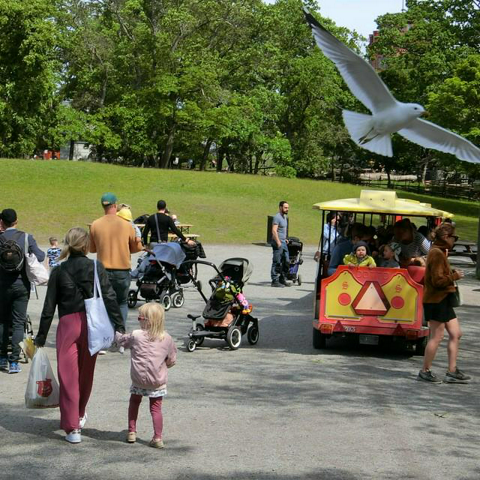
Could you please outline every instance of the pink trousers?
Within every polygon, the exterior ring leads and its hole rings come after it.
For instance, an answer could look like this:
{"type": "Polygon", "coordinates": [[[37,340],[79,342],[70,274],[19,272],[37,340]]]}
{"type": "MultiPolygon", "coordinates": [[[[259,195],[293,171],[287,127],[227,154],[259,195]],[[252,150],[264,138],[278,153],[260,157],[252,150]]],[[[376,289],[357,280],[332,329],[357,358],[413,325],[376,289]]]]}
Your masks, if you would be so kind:
{"type": "MultiPolygon", "coordinates": [[[[162,405],[163,397],[158,397],[156,398],[149,398],[150,404],[150,411],[152,418],[154,430],[154,439],[162,439],[163,424],[162,405]]],[[[128,432],[136,432],[136,423],[138,416],[139,407],[143,397],[140,395],[131,394],[130,399],[128,413],[128,432]]]]}
{"type": "Polygon", "coordinates": [[[59,399],[61,419],[60,426],[67,433],[79,428],[79,418],[85,416],[85,411],[92,389],[96,359],[97,355],[91,356],[88,350],[87,331],[87,322],[85,312],[78,312],[60,317],[56,338],[59,385],[59,399]]]}

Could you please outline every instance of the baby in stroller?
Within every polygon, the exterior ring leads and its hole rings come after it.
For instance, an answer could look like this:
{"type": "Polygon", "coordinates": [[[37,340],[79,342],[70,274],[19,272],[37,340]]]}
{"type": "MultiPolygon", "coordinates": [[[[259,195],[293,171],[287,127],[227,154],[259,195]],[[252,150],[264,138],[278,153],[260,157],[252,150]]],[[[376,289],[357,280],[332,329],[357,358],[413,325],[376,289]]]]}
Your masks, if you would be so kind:
{"type": "Polygon", "coordinates": [[[232,351],[241,346],[242,335],[247,334],[248,343],[255,345],[259,338],[258,320],[250,315],[252,308],[243,294],[243,288],[249,279],[253,269],[248,260],[243,258],[232,258],[224,261],[218,269],[213,263],[198,261],[193,263],[209,265],[217,271],[218,275],[209,281],[213,292],[208,300],[200,289],[199,292],[207,303],[201,316],[188,315],[194,324],[188,335],[187,350],[192,352],[203,343],[205,338],[216,338],[225,340],[232,351]],[[202,316],[206,320],[202,323],[196,320],[202,316]]]}

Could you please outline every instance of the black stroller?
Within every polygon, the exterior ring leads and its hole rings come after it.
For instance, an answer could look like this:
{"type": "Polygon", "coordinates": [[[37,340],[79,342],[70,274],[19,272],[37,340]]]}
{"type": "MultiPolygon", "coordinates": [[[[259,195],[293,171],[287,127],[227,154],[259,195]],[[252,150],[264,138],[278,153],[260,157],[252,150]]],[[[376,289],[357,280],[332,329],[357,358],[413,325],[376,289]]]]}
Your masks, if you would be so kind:
{"type": "Polygon", "coordinates": [[[184,286],[192,282],[192,277],[196,282],[197,286],[201,291],[202,287],[201,282],[197,280],[198,268],[196,263],[191,261],[197,260],[199,258],[206,258],[205,252],[200,242],[196,242],[195,246],[191,246],[186,243],[180,243],[182,249],[185,254],[185,259],[178,269],[176,278],[179,284],[184,286]]]}
{"type": "Polygon", "coordinates": [[[192,278],[193,281],[206,304],[202,315],[187,315],[193,322],[186,344],[187,350],[193,352],[197,347],[202,345],[205,338],[213,338],[225,340],[232,351],[238,349],[242,341],[242,335],[247,334],[247,340],[252,346],[258,342],[259,336],[258,319],[250,315],[252,308],[246,300],[243,294],[243,288],[250,277],[253,269],[248,260],[243,258],[231,258],[224,261],[218,269],[213,263],[202,261],[194,261],[190,263],[209,265],[216,270],[218,275],[211,279],[209,283],[212,288],[212,294],[208,300],[198,286],[198,282],[192,278]],[[196,320],[203,316],[204,322],[196,320]]]}
{"type": "Polygon", "coordinates": [[[302,284],[302,280],[301,275],[298,274],[299,267],[303,262],[302,255],[303,247],[303,243],[296,237],[289,237],[287,245],[288,250],[290,259],[286,276],[287,280],[291,280],[293,283],[297,283],[299,286],[302,284]]]}
{"type": "Polygon", "coordinates": [[[159,301],[167,311],[172,305],[176,308],[181,308],[184,304],[184,294],[177,277],[177,272],[185,258],[185,254],[182,249],[179,243],[173,242],[168,243],[157,243],[141,260],[139,265],[136,270],[138,278],[136,283],[137,289],[130,290],[128,296],[128,304],[129,308],[134,308],[141,297],[147,301],[159,301]]]}

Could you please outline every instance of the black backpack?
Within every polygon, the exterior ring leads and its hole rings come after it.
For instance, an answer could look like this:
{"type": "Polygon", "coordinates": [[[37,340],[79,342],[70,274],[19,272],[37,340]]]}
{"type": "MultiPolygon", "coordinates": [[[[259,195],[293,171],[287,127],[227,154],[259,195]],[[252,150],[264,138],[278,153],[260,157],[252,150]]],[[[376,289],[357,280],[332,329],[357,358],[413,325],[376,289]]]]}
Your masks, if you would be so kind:
{"type": "Polygon", "coordinates": [[[4,235],[0,235],[0,269],[6,272],[13,273],[21,271],[24,264],[24,260],[25,256],[24,252],[19,245],[16,240],[5,240],[4,235]]]}

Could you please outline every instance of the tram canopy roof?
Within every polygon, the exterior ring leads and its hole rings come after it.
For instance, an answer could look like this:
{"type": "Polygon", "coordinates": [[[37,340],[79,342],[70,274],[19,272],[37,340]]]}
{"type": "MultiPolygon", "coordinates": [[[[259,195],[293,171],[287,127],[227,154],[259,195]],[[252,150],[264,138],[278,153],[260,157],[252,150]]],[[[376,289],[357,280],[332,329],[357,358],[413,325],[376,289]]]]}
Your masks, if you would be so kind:
{"type": "Polygon", "coordinates": [[[382,191],[370,190],[362,190],[359,198],[341,199],[318,203],[313,205],[314,209],[326,211],[351,212],[365,213],[392,214],[408,216],[420,216],[425,217],[430,216],[434,217],[449,218],[454,216],[451,213],[434,208],[430,204],[424,203],[414,200],[398,198],[396,192],[387,190],[382,191]]]}

